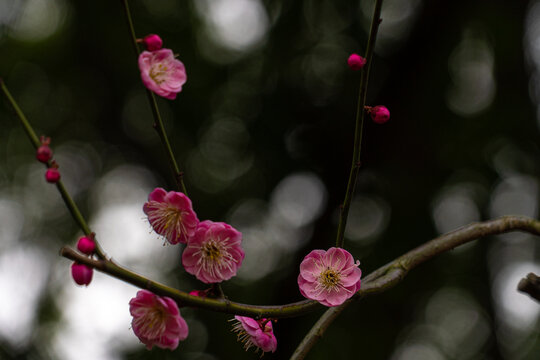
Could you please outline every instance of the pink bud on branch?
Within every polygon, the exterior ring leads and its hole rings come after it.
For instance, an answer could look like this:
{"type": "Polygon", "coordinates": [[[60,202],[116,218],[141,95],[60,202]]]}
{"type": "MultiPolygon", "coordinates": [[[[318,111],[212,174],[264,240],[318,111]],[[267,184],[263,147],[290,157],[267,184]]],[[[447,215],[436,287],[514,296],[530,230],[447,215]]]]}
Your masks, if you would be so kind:
{"type": "Polygon", "coordinates": [[[41,136],[40,139],[41,144],[36,151],[36,159],[41,162],[43,163],[47,163],[52,157],[52,151],[49,146],[50,142],[51,141],[49,137],[41,136]]]}
{"type": "Polygon", "coordinates": [[[161,38],[158,35],[154,34],[150,34],[141,39],[137,39],[137,43],[138,42],[143,44],[146,50],[151,52],[154,51],[159,50],[162,48],[163,42],[161,38]]]}
{"type": "Polygon", "coordinates": [[[58,169],[58,164],[53,160],[51,167],[48,168],[45,174],[45,178],[47,182],[52,183],[57,183],[60,179],[60,173],[58,169]]]}
{"type": "Polygon", "coordinates": [[[79,285],[83,285],[88,286],[90,283],[92,279],[93,275],[93,269],[91,268],[86,265],[75,262],[74,262],[71,267],[72,278],[73,278],[75,282],[79,285]]]}
{"type": "Polygon", "coordinates": [[[388,121],[390,117],[390,113],[388,109],[384,106],[379,105],[379,106],[372,107],[366,106],[365,109],[367,110],[371,117],[374,122],[378,124],[383,124],[387,122],[388,121]]]}
{"type": "Polygon", "coordinates": [[[77,247],[78,250],[87,255],[91,255],[94,253],[95,249],[95,243],[90,235],[88,238],[87,236],[83,236],[78,240],[77,247]]]}
{"type": "Polygon", "coordinates": [[[357,54],[353,53],[349,57],[347,61],[349,68],[354,71],[357,71],[363,68],[366,63],[366,59],[357,54]]]}

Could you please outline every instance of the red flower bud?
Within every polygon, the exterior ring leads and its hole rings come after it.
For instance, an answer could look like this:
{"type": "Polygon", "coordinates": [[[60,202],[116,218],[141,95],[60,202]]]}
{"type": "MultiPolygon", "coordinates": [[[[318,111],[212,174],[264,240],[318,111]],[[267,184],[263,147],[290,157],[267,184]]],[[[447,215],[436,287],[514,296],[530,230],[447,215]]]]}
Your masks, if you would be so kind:
{"type": "Polygon", "coordinates": [[[157,35],[155,34],[151,34],[144,37],[142,41],[147,51],[154,51],[158,50],[162,48],[163,43],[162,39],[157,35]]]}
{"type": "Polygon", "coordinates": [[[90,283],[92,279],[93,273],[93,269],[89,267],[86,265],[75,262],[71,265],[71,270],[72,276],[75,282],[79,285],[83,285],[88,286],[90,283]]]}
{"type": "Polygon", "coordinates": [[[58,182],[60,178],[60,174],[57,167],[51,167],[49,168],[48,168],[45,174],[46,181],[50,183],[56,183],[58,182]]]}
{"type": "Polygon", "coordinates": [[[94,253],[95,249],[95,243],[91,238],[84,236],[78,240],[77,246],[78,250],[87,255],[91,255],[94,253]]]}
{"type": "Polygon", "coordinates": [[[384,106],[376,106],[374,107],[368,108],[368,110],[372,118],[375,123],[382,124],[388,121],[390,117],[390,113],[388,109],[384,106]]]}
{"type": "Polygon", "coordinates": [[[348,59],[347,63],[351,70],[356,71],[362,69],[366,63],[366,59],[357,54],[351,54],[348,59]]]}

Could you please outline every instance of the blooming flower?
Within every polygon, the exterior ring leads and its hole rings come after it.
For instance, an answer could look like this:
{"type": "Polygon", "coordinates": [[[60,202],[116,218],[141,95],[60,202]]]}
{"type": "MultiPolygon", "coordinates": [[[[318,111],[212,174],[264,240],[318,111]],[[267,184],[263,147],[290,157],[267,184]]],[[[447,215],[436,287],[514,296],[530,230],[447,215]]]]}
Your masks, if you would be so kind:
{"type": "Polygon", "coordinates": [[[73,278],[75,282],[79,285],[83,285],[88,286],[90,283],[92,279],[93,275],[93,268],[89,267],[86,265],[75,262],[74,262],[71,267],[72,278],[73,278]]]}
{"type": "Polygon", "coordinates": [[[227,280],[236,275],[237,269],[240,267],[244,257],[244,252],[241,246],[242,234],[229,225],[225,223],[206,220],[200,223],[196,230],[194,235],[190,238],[182,255],[182,263],[188,273],[194,275],[201,281],[205,283],[215,283],[227,280]]]}
{"type": "Polygon", "coordinates": [[[157,233],[165,237],[170,244],[186,243],[188,238],[194,234],[199,221],[196,214],[193,210],[191,201],[184,193],[172,191],[167,192],[162,188],[156,188],[149,195],[148,200],[143,207],[143,211],[148,217],[150,224],[157,233]]]}
{"type": "Polygon", "coordinates": [[[388,121],[390,117],[390,113],[388,109],[384,106],[378,106],[372,107],[368,107],[368,110],[372,119],[375,123],[382,124],[388,121]]]}
{"type": "Polygon", "coordinates": [[[170,49],[163,48],[155,51],[143,51],[139,56],[138,62],[143,84],[150,90],[163,97],[172,100],[176,98],[176,94],[182,90],[182,85],[186,82],[187,77],[184,65],[181,61],[177,60],[170,49]]]}
{"type": "Polygon", "coordinates": [[[232,331],[238,333],[238,340],[244,343],[244,347],[246,351],[252,347],[256,347],[255,353],[260,349],[264,352],[275,352],[277,345],[277,341],[273,333],[272,322],[265,318],[257,320],[247,317],[239,316],[235,316],[236,321],[232,331]]]}
{"type": "Polygon", "coordinates": [[[189,331],[187,324],[181,316],[177,305],[171,298],[158,296],[147,290],[141,290],[137,292],[136,297],[131,299],[129,303],[130,307],[130,312],[133,317],[132,324],[132,329],[141,342],[151,349],[154,345],[161,348],[167,348],[173,350],[177,348],[179,341],[186,339],[189,331]]]}
{"type": "Polygon", "coordinates": [[[313,250],[305,257],[300,266],[300,273],[298,277],[298,283],[300,291],[304,297],[317,301],[326,306],[338,306],[351,297],[360,289],[360,283],[361,271],[358,267],[359,261],[355,263],[351,254],[344,249],[332,247],[328,251],[320,250],[313,250]]]}
{"type": "Polygon", "coordinates": [[[352,53],[349,57],[347,63],[351,70],[355,71],[359,70],[364,67],[366,63],[366,59],[357,54],[352,53]]]}

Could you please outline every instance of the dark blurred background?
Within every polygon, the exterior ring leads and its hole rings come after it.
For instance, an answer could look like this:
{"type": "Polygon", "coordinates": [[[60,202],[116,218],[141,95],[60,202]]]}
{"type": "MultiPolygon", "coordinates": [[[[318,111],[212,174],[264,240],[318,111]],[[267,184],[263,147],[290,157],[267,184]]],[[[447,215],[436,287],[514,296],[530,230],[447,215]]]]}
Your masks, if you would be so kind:
{"type": "MultiPolygon", "coordinates": [[[[352,51],[363,55],[374,1],[285,0],[143,0],[130,2],[138,38],[156,32],[187,67],[188,81],[176,100],[158,102],[199,219],[229,222],[243,232],[246,258],[237,278],[222,285],[231,300],[256,304],[282,304],[302,299],[296,284],[299,262],[310,250],[334,245],[338,205],[343,198],[350,165],[359,74],[349,70],[345,61],[352,51]]],[[[540,1],[385,0],[367,102],[389,106],[392,116],[387,125],[365,124],[361,171],[346,234],[346,248],[359,258],[364,275],[430,238],[471,222],[513,213],[538,217],[540,163],[538,107],[540,99],[540,1]]],[[[49,135],[64,180],[109,255],[129,268],[186,291],[205,288],[181,268],[179,247],[165,246],[146,221],[141,207],[153,187],[175,188],[162,147],[155,132],[120,1],[0,0],[0,73],[39,134],[49,135]]],[[[34,160],[34,151],[5,100],[0,101],[0,359],[255,359],[259,356],[243,350],[230,331],[230,316],[186,307],[181,310],[190,327],[190,336],[174,352],[155,349],[148,352],[132,333],[127,303],[138,289],[97,272],[89,288],[79,288],[70,280],[69,261],[58,256],[58,249],[81,236],[54,188],[44,182],[44,167],[34,160]]],[[[414,270],[397,288],[349,307],[311,352],[307,359],[381,359],[404,360],[486,359],[539,359],[539,305],[515,290],[518,280],[529,272],[540,272],[539,240],[527,234],[514,233],[481,240],[434,259],[414,270]]],[[[278,342],[278,351],[264,359],[287,359],[323,310],[307,317],[279,320],[274,327],[278,342]]]]}

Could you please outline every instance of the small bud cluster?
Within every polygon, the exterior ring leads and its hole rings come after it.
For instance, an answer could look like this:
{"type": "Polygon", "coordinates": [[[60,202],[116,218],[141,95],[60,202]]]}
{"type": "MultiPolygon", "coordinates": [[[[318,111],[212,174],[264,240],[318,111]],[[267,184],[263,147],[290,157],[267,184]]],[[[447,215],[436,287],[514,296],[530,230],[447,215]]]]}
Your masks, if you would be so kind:
{"type": "MultiPolygon", "coordinates": [[[[72,276],[75,282],[80,285],[88,286],[92,280],[93,274],[93,269],[87,265],[76,262],[72,264],[71,270],[72,276]]],[[[77,249],[86,255],[90,256],[90,257],[94,254],[96,246],[94,239],[94,233],[87,236],[80,237],[77,243],[77,249]]]]}
{"type": "Polygon", "coordinates": [[[58,169],[59,166],[55,160],[52,161],[53,153],[49,146],[51,141],[50,137],[41,136],[40,139],[41,145],[37,148],[36,153],[36,159],[41,162],[47,165],[48,167],[45,173],[45,178],[47,182],[52,183],[57,183],[60,179],[60,173],[58,169]]]}

